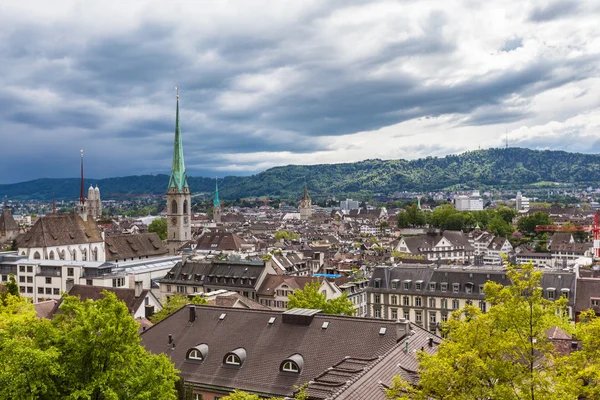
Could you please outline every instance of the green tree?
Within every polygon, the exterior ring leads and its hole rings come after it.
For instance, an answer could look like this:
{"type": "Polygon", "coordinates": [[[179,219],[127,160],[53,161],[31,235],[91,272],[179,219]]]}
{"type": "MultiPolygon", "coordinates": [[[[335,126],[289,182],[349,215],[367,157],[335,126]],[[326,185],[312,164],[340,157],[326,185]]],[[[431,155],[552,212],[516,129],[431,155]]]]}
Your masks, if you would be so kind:
{"type": "Polygon", "coordinates": [[[195,296],[191,299],[183,294],[177,293],[167,298],[166,302],[163,304],[163,308],[151,317],[150,318],[151,322],[156,323],[164,319],[188,304],[196,304],[198,305],[207,304],[206,299],[201,296],[195,296]]]}
{"type": "MultiPolygon", "coordinates": [[[[253,394],[239,390],[235,390],[234,392],[223,398],[223,400],[261,400],[261,397],[255,394],[253,394]]],[[[308,400],[308,395],[306,392],[307,386],[306,384],[299,387],[295,385],[295,389],[299,392],[297,392],[293,399],[296,400],[308,400]]],[[[283,400],[283,398],[271,398],[267,400],[283,400]]],[[[286,399],[290,399],[287,396],[286,399]]]]}
{"type": "Polygon", "coordinates": [[[424,212],[418,208],[416,204],[411,204],[405,208],[406,215],[410,226],[417,227],[424,226],[426,223],[426,217],[424,212]]]}
{"type": "Polygon", "coordinates": [[[157,218],[152,221],[148,226],[148,232],[153,232],[157,233],[161,240],[165,240],[167,237],[167,220],[164,218],[157,218]]]}
{"type": "Polygon", "coordinates": [[[274,239],[277,240],[282,240],[282,239],[287,241],[292,240],[296,240],[300,239],[300,235],[298,233],[292,232],[285,230],[280,230],[274,234],[274,239]]]}
{"type": "Polygon", "coordinates": [[[296,289],[293,293],[289,295],[288,309],[299,308],[320,309],[325,314],[350,315],[354,315],[354,309],[353,304],[347,297],[347,293],[345,292],[340,296],[327,301],[326,294],[319,292],[321,284],[317,279],[305,285],[303,289],[296,289]]]}
{"type": "Polygon", "coordinates": [[[522,217],[518,220],[517,228],[521,233],[531,235],[535,234],[535,229],[537,225],[549,225],[553,224],[548,215],[549,214],[538,211],[530,216],[522,217]]]}
{"type": "Polygon", "coordinates": [[[487,227],[487,230],[499,236],[508,237],[514,230],[511,223],[507,222],[497,213],[490,221],[487,227]]]}
{"type": "Polygon", "coordinates": [[[511,224],[513,219],[517,214],[517,210],[504,206],[499,206],[496,210],[496,214],[500,216],[506,223],[511,224]]]}
{"type": "Polygon", "coordinates": [[[6,284],[6,288],[8,293],[14,296],[19,296],[19,289],[14,274],[10,274],[8,282],[6,284]]]}
{"type": "Polygon", "coordinates": [[[420,382],[419,387],[412,387],[398,377],[387,393],[389,399],[515,399],[577,399],[577,386],[574,377],[561,373],[561,357],[547,337],[546,331],[556,325],[569,333],[571,329],[565,310],[567,302],[565,298],[554,301],[546,300],[540,287],[541,273],[530,264],[520,267],[508,266],[507,275],[512,284],[506,287],[490,281],[484,287],[486,299],[491,305],[489,312],[484,313],[478,307],[468,306],[455,312],[443,328],[446,338],[439,346],[436,354],[418,353],[420,382]]]}
{"type": "Polygon", "coordinates": [[[408,213],[405,211],[400,211],[397,216],[398,226],[400,228],[408,228],[410,224],[409,221],[408,213]]]}
{"type": "Polygon", "coordinates": [[[117,299],[113,293],[105,292],[101,300],[81,302],[77,297],[64,296],[59,312],[53,321],[38,319],[32,305],[25,298],[9,295],[5,304],[0,305],[0,357],[3,366],[0,370],[0,399],[112,399],[116,400],[135,399],[162,399],[167,400],[176,399],[175,383],[178,379],[177,371],[166,356],[149,354],[140,344],[137,322],[131,317],[125,304],[117,299]]]}

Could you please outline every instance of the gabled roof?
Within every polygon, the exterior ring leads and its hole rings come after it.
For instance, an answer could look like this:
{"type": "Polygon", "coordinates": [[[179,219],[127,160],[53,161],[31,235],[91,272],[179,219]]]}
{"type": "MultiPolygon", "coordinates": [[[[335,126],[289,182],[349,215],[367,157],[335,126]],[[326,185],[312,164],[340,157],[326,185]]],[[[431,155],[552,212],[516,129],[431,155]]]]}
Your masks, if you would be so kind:
{"type": "Polygon", "coordinates": [[[313,309],[310,314],[299,312],[304,310],[290,310],[285,313],[209,306],[189,306],[183,308],[141,334],[142,343],[149,352],[166,354],[180,371],[183,379],[198,388],[204,387],[238,389],[273,396],[292,396],[296,386],[312,380],[345,359],[374,360],[385,354],[396,345],[398,337],[397,322],[387,320],[324,315],[313,309]],[[299,374],[280,372],[281,362],[298,353],[303,358],[303,368],[299,374]],[[247,356],[241,368],[223,365],[223,356],[238,348],[243,348],[247,356]],[[200,343],[206,344],[209,349],[208,356],[201,362],[185,360],[186,352],[200,343]],[[195,307],[195,321],[190,323],[190,307],[195,307]],[[175,347],[168,343],[168,334],[172,334],[175,347]]]}
{"type": "Polygon", "coordinates": [[[73,245],[91,243],[97,243],[103,241],[101,233],[95,222],[90,218],[85,222],[80,216],[73,214],[51,214],[39,218],[33,227],[18,241],[18,248],[50,247],[50,246],[73,245]]]}
{"type": "Polygon", "coordinates": [[[123,235],[107,236],[105,239],[106,246],[105,248],[107,261],[122,259],[166,255],[168,252],[158,235],[154,232],[140,234],[130,235],[123,235]]]}
{"type": "Polygon", "coordinates": [[[9,208],[4,208],[0,216],[0,232],[19,231],[20,229],[18,225],[14,219],[9,208]]]}
{"type": "Polygon", "coordinates": [[[229,232],[209,232],[201,234],[197,241],[196,250],[225,251],[239,251],[243,246],[248,244],[246,241],[236,234],[229,232]]]}
{"type": "MultiPolygon", "coordinates": [[[[72,287],[72,289],[67,293],[72,296],[79,296],[82,301],[88,300],[99,300],[105,297],[101,293],[105,290],[114,293],[118,299],[124,302],[128,309],[129,313],[133,314],[143,305],[144,299],[148,293],[147,289],[141,290],[139,297],[135,297],[135,289],[125,288],[115,288],[94,286],[82,285],[77,284],[72,287]]],[[[53,310],[52,314],[58,312],[63,299],[61,299],[53,310]]]]}
{"type": "Polygon", "coordinates": [[[289,289],[294,290],[299,289],[303,289],[305,285],[313,281],[318,281],[319,279],[314,277],[304,276],[276,275],[269,274],[264,280],[258,290],[256,294],[263,296],[273,296],[276,289],[283,284],[287,285],[289,289]]]}

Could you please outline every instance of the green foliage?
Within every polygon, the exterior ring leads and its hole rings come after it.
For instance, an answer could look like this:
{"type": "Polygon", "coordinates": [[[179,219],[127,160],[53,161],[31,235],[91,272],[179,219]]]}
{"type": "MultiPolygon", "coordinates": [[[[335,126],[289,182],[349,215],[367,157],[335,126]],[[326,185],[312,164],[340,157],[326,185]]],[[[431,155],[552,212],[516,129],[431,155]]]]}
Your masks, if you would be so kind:
{"type": "Polygon", "coordinates": [[[7,293],[17,297],[19,296],[19,289],[14,274],[9,274],[9,279],[5,285],[6,287],[7,293]]]}
{"type": "Polygon", "coordinates": [[[398,377],[387,393],[389,399],[537,399],[576,399],[578,387],[575,376],[564,373],[560,355],[555,350],[545,333],[549,328],[557,326],[568,332],[572,330],[565,312],[567,301],[564,297],[554,302],[544,299],[540,285],[541,273],[530,264],[521,267],[509,266],[506,274],[513,284],[505,287],[495,282],[488,282],[484,288],[487,301],[492,304],[489,312],[484,313],[477,307],[469,306],[455,312],[443,328],[446,338],[439,346],[436,354],[418,353],[420,381],[420,387],[412,387],[398,377]]]}
{"type": "Polygon", "coordinates": [[[405,207],[405,210],[398,213],[398,228],[417,227],[421,227],[427,225],[427,218],[426,213],[422,211],[418,208],[416,204],[412,204],[405,207]]]}
{"type": "Polygon", "coordinates": [[[176,399],[175,383],[178,379],[176,370],[166,356],[149,354],[141,345],[136,321],[130,316],[126,306],[111,293],[104,291],[104,299],[81,302],[77,297],[65,296],[58,314],[54,320],[38,319],[32,305],[24,298],[8,295],[6,303],[0,305],[0,357],[3,366],[0,370],[0,399],[56,399],[60,398],[79,399],[162,399],[167,400],[176,399]]]}
{"type": "Polygon", "coordinates": [[[293,293],[289,295],[288,309],[299,308],[320,309],[325,314],[349,315],[353,315],[354,312],[353,303],[347,299],[347,293],[345,292],[340,296],[327,301],[325,294],[319,292],[321,284],[317,279],[305,285],[303,289],[296,289],[293,293]]]}
{"type": "Polygon", "coordinates": [[[163,304],[163,308],[151,317],[150,318],[151,322],[157,323],[180,309],[188,304],[199,304],[197,305],[208,304],[205,298],[201,296],[195,296],[191,299],[185,295],[180,293],[177,293],[167,298],[166,302],[163,304]]]}
{"type": "MultiPolygon", "coordinates": [[[[236,389],[236,390],[227,396],[223,397],[223,400],[261,400],[261,397],[255,394],[253,394],[236,389]]],[[[295,388],[298,392],[296,394],[293,398],[295,400],[309,400],[308,394],[306,392],[307,386],[306,384],[301,386],[295,386],[295,388]]],[[[284,400],[281,398],[270,398],[264,400],[284,400]]],[[[286,399],[290,399],[288,396],[286,399]]]]}
{"type": "Polygon", "coordinates": [[[282,240],[282,239],[287,241],[292,240],[296,240],[300,239],[300,235],[298,233],[292,232],[285,230],[280,230],[274,234],[274,239],[277,240],[282,240]]]}
{"type": "Polygon", "coordinates": [[[496,214],[490,221],[487,226],[487,230],[499,236],[507,237],[513,233],[514,229],[511,222],[507,222],[500,214],[496,214]]]}
{"type": "Polygon", "coordinates": [[[548,215],[549,214],[539,211],[529,216],[525,216],[520,218],[517,224],[517,228],[520,232],[524,234],[531,235],[535,234],[535,227],[538,225],[549,225],[553,224],[548,215]]]}
{"type": "Polygon", "coordinates": [[[157,233],[161,240],[165,240],[167,237],[168,228],[167,224],[167,220],[164,218],[157,218],[152,221],[148,226],[148,232],[153,232],[157,233]]]}
{"type": "MultiPolygon", "coordinates": [[[[302,183],[307,176],[309,192],[314,199],[334,194],[341,196],[346,195],[362,199],[377,193],[392,193],[399,190],[418,191],[431,191],[454,187],[469,188],[501,187],[519,188],[541,182],[551,186],[555,182],[576,183],[597,185],[600,180],[600,155],[567,153],[562,151],[540,151],[517,148],[470,151],[459,155],[449,155],[443,158],[429,157],[412,160],[367,160],[355,163],[310,165],[294,165],[272,168],[252,176],[228,176],[218,185],[222,199],[236,199],[254,196],[266,196],[290,199],[296,202],[302,194],[302,183]]],[[[58,199],[77,199],[78,179],[40,179],[23,183],[0,185],[0,196],[9,195],[13,198],[33,198],[50,200],[54,191],[58,199]]],[[[164,174],[90,180],[94,185],[98,184],[104,193],[137,194],[142,193],[163,195],[167,189],[169,176],[164,174]]],[[[214,178],[188,177],[192,193],[214,193],[214,178]]]]}

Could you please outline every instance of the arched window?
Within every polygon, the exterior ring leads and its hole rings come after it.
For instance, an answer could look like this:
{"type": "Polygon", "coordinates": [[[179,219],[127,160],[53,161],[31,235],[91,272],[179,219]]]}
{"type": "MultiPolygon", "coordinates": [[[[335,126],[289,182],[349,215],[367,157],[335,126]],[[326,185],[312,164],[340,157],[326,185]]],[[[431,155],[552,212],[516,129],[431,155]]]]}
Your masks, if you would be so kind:
{"type": "Polygon", "coordinates": [[[244,363],[247,354],[245,349],[243,348],[237,348],[231,352],[227,353],[224,359],[223,360],[223,364],[231,366],[240,366],[244,363]]]}
{"type": "Polygon", "coordinates": [[[183,213],[184,215],[188,213],[188,205],[187,200],[184,200],[183,207],[183,213]]]}
{"type": "Polygon", "coordinates": [[[95,247],[92,251],[92,257],[93,261],[98,261],[98,249],[96,248],[95,247]]]}
{"type": "Polygon", "coordinates": [[[193,360],[204,361],[206,358],[208,354],[208,345],[204,344],[200,344],[200,345],[194,347],[188,350],[186,357],[188,359],[193,360]]]}
{"type": "Polygon", "coordinates": [[[76,250],[73,250],[72,253],[72,260],[75,261],[77,260],[77,255],[76,250]]]}
{"type": "Polygon", "coordinates": [[[34,254],[34,257],[32,258],[37,259],[41,259],[41,257],[40,253],[36,251],[34,254]]]}
{"type": "Polygon", "coordinates": [[[178,209],[177,202],[176,200],[173,200],[171,206],[171,212],[172,214],[176,214],[178,213],[178,209]]]}
{"type": "Polygon", "coordinates": [[[82,261],[87,261],[87,249],[83,249],[82,252],[82,261]]]}
{"type": "Polygon", "coordinates": [[[232,365],[237,365],[237,366],[241,365],[241,361],[239,357],[237,355],[233,354],[230,354],[226,357],[225,364],[232,365]]]}
{"type": "Polygon", "coordinates": [[[304,362],[303,357],[299,354],[293,354],[282,362],[279,369],[283,372],[294,373],[300,373],[303,367],[304,362]]]}
{"type": "Polygon", "coordinates": [[[61,250],[59,254],[59,259],[61,260],[65,260],[65,250],[61,250]]]}
{"type": "Polygon", "coordinates": [[[54,260],[55,259],[55,255],[53,251],[51,250],[49,253],[49,258],[50,260],[54,260]]]}
{"type": "Polygon", "coordinates": [[[295,362],[291,361],[287,361],[283,364],[282,369],[282,371],[287,372],[295,372],[295,373],[299,372],[299,368],[297,364],[295,362]]]}

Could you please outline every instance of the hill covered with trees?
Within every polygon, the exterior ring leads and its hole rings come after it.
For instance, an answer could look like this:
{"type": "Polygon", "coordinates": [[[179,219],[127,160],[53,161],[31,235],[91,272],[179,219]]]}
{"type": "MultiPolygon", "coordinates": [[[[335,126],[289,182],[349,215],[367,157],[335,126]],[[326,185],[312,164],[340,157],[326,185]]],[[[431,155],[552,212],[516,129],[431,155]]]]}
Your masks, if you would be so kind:
{"type": "MultiPolygon", "coordinates": [[[[470,151],[462,154],[443,157],[429,157],[413,160],[367,160],[353,163],[309,165],[292,165],[275,167],[251,176],[228,176],[219,181],[220,197],[227,199],[266,196],[288,199],[300,198],[305,179],[312,197],[337,196],[365,197],[378,193],[391,194],[397,191],[432,191],[449,189],[521,188],[526,186],[559,183],[582,185],[600,185],[600,155],[572,153],[561,151],[542,151],[519,148],[470,151]]],[[[54,192],[57,199],[78,199],[79,181],[75,178],[64,179],[41,179],[16,184],[0,185],[0,196],[25,199],[51,199],[54,192]]],[[[144,175],[102,179],[86,179],[86,187],[91,183],[99,185],[104,199],[117,195],[164,194],[168,183],[168,175],[144,175]]],[[[214,191],[214,178],[190,177],[189,182],[193,193],[210,193],[214,191]]]]}

